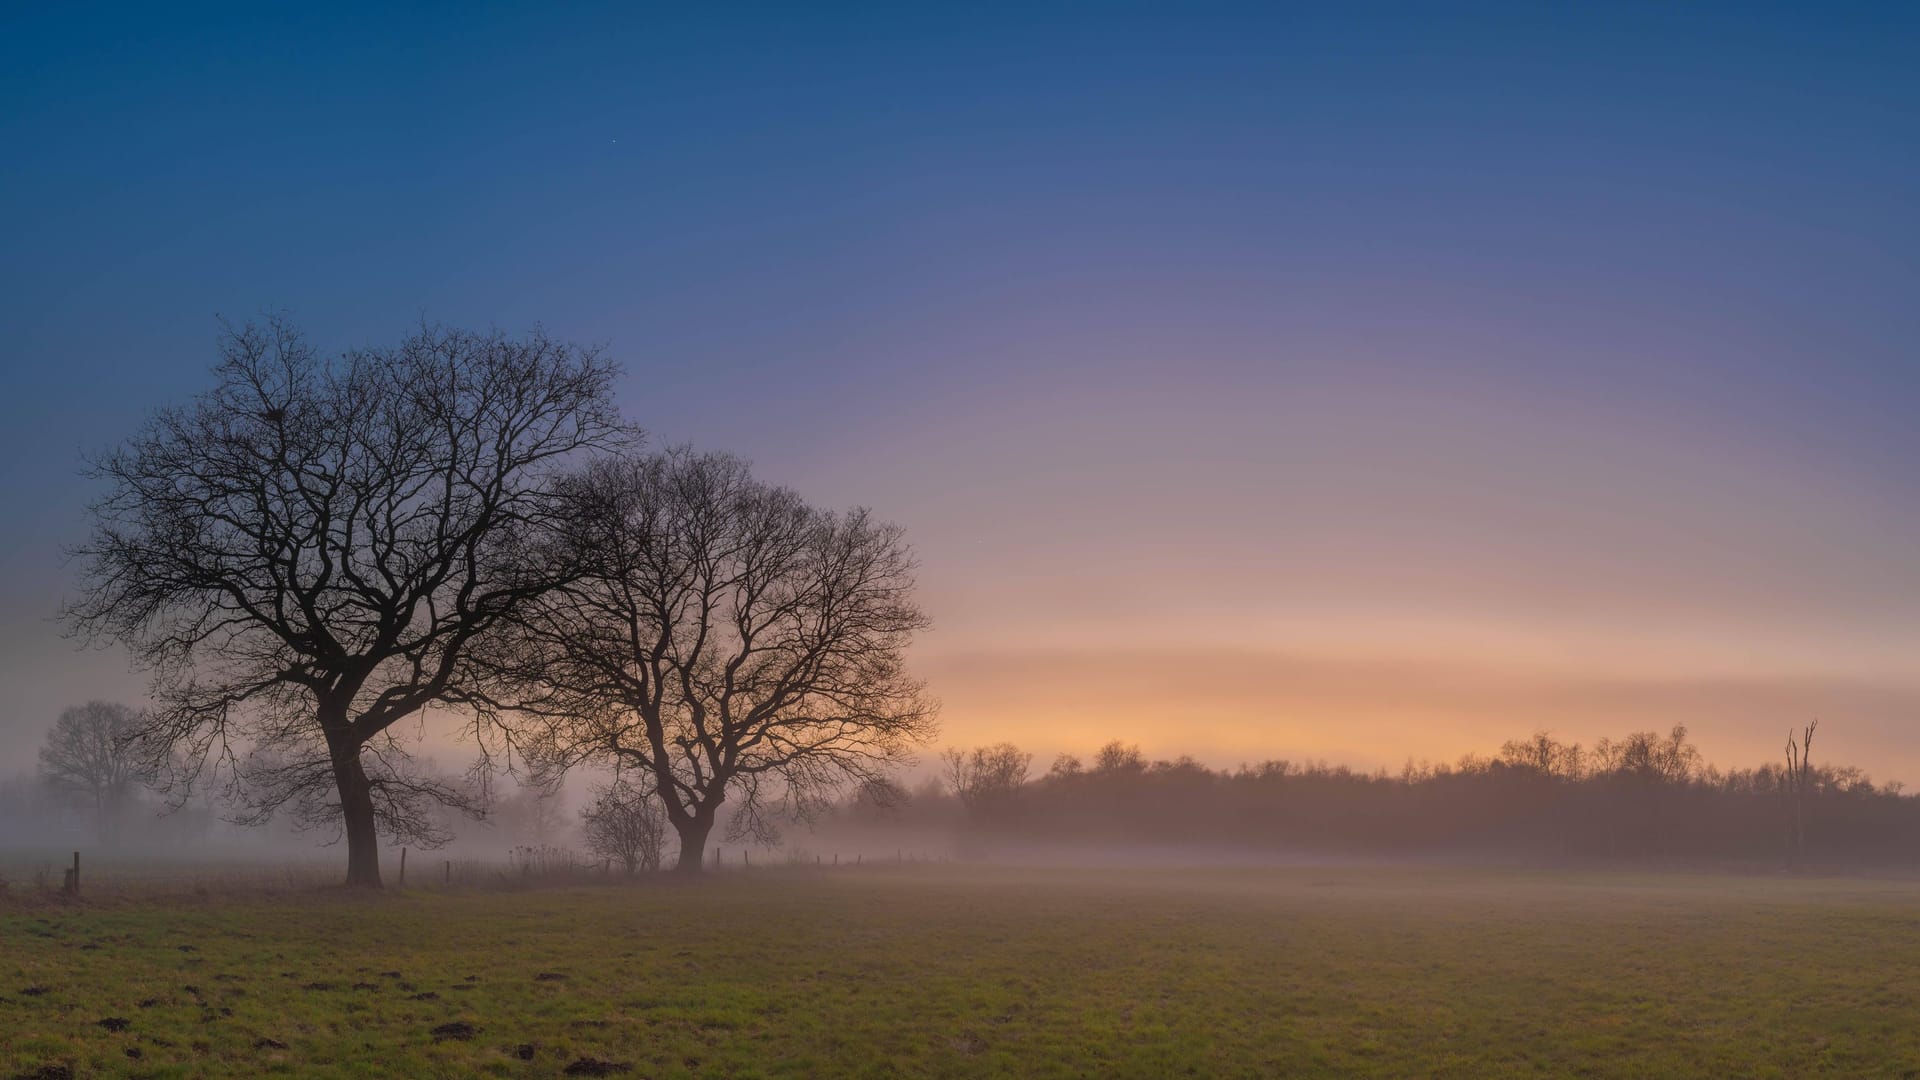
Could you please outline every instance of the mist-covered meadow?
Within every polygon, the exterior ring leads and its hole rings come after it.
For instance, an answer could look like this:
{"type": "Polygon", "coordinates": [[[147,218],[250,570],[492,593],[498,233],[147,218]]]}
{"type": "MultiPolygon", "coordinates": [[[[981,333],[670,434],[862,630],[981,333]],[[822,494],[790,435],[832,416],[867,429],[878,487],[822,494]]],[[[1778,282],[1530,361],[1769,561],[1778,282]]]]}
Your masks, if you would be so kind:
{"type": "Polygon", "coordinates": [[[1411,866],[1022,869],[879,863],[856,868],[769,867],[708,878],[515,890],[425,886],[374,896],[321,891],[184,898],[164,903],[7,910],[0,923],[0,1071],[8,1075],[670,1076],[1402,1076],[1905,1075],[1920,1049],[1912,1012],[1920,954],[1909,881],[1411,866]]]}

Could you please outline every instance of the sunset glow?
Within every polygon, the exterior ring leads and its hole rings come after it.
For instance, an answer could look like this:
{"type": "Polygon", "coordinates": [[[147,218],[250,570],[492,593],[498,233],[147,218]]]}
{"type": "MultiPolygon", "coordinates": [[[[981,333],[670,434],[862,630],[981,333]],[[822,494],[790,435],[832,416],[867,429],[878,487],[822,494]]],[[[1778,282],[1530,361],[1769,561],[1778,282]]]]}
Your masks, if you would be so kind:
{"type": "Polygon", "coordinates": [[[50,620],[68,588],[59,551],[82,533],[80,458],[201,385],[218,314],[288,309],[335,348],[388,339],[421,317],[603,341],[626,366],[620,403],[660,444],[729,449],[824,506],[865,505],[907,529],[934,627],[913,653],[942,709],[943,745],[1013,739],[1045,758],[1120,738],[1220,765],[1283,756],[1397,768],[1408,756],[1450,760],[1543,727],[1577,741],[1685,722],[1713,761],[1772,761],[1788,728],[1819,716],[1834,756],[1920,781],[1920,500],[1917,495],[1914,142],[1883,137],[1912,116],[1912,28],[1783,15],[1739,21],[1652,5],[1628,10],[1338,18],[1267,12],[1215,19],[1033,19],[1008,32],[930,14],[644,23],[592,34],[508,14],[464,29],[460,50],[408,51],[424,21],[370,35],[315,15],[295,56],[253,26],[134,15],[106,38],[33,16],[7,34],[4,136],[23,164],[0,179],[17,222],[3,262],[7,363],[1,674],[21,723],[0,729],[0,751],[23,755],[64,702],[142,689],[118,653],[76,651],[50,620]],[[413,121],[383,112],[404,90],[413,121]]]}

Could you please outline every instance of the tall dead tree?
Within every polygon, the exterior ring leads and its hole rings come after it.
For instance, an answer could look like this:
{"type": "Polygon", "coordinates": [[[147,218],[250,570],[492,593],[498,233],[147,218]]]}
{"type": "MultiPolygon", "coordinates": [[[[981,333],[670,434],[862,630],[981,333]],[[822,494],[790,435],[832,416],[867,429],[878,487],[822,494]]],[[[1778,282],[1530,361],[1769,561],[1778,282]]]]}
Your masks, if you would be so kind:
{"type": "Polygon", "coordinates": [[[1790,730],[1786,747],[1785,784],[1791,807],[1788,831],[1788,847],[1796,857],[1804,854],[1806,839],[1805,829],[1806,803],[1815,781],[1810,762],[1811,740],[1817,727],[1818,720],[1810,721],[1797,736],[1790,730]]]}
{"type": "Polygon", "coordinates": [[[620,445],[630,437],[611,399],[615,367],[598,353],[534,334],[520,339],[426,327],[396,345],[324,357],[287,322],[275,319],[226,330],[212,388],[186,406],[160,410],[131,440],[97,460],[91,472],[107,489],[93,506],[94,534],[77,552],[85,566],[83,592],[66,610],[71,630],[88,639],[124,643],[153,674],[157,707],[137,733],[154,758],[186,761],[173,787],[189,791],[207,768],[238,781],[257,815],[285,807],[338,821],[347,842],[349,885],[379,885],[378,835],[419,842],[434,802],[464,802],[454,786],[417,774],[392,729],[430,707],[460,700],[469,680],[468,653],[504,620],[555,586],[556,562],[540,553],[561,504],[552,476],[584,453],[620,445]]]}
{"type": "Polygon", "coordinates": [[[642,773],[679,839],[678,871],[696,874],[722,806],[733,803],[732,834],[771,838],[776,815],[805,817],[848,784],[889,792],[888,774],[934,733],[934,708],[905,667],[905,649],[927,620],[913,600],[913,563],[900,531],[858,510],[840,515],[812,508],[791,491],[755,481],[744,463],[728,456],[677,451],[597,461],[565,486],[575,500],[567,557],[580,567],[573,580],[517,613],[515,635],[494,640],[499,703],[544,719],[545,763],[558,769],[589,761],[642,773]]]}

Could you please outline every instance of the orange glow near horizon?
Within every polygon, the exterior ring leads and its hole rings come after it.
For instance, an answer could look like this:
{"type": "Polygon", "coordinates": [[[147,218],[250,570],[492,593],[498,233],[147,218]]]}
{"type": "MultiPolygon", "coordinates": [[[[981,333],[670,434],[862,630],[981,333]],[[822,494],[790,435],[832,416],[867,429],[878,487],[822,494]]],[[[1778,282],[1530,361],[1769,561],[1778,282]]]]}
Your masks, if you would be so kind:
{"type": "Polygon", "coordinates": [[[1788,728],[1820,716],[1830,760],[1860,765],[1884,780],[1920,775],[1920,750],[1903,737],[1920,708],[1919,637],[1904,618],[1918,591],[1896,512],[1883,491],[1844,483],[1729,430],[1503,393],[1315,383],[1296,395],[1262,388],[1256,375],[1247,386],[1198,389],[1169,378],[1141,387],[1074,388],[935,425],[882,465],[810,467],[800,486],[845,491],[905,522],[922,555],[926,601],[937,622],[916,655],[944,708],[944,745],[1010,740],[1035,752],[1038,764],[1121,737],[1162,758],[1189,754],[1216,766],[1267,758],[1315,758],[1369,768],[1495,752],[1502,741],[1543,729],[1580,742],[1684,723],[1713,764],[1741,768],[1773,760],[1788,728]],[[954,472],[961,457],[992,483],[927,490],[911,477],[954,472]],[[1143,444],[1139,419],[1159,417],[1163,434],[1143,444]]]}
{"type": "Polygon", "coordinates": [[[438,13],[376,35],[337,25],[295,56],[271,20],[77,25],[60,5],[38,5],[42,34],[15,33],[9,146],[32,149],[0,181],[36,221],[0,249],[10,359],[0,540],[0,765],[24,771],[61,708],[97,697],[140,702],[144,684],[119,651],[77,652],[56,621],[93,496],[79,453],[114,446],[152,409],[203,391],[220,313],[288,312],[327,351],[385,343],[425,319],[599,343],[626,369],[615,394],[652,443],[732,452],[821,507],[863,506],[906,529],[933,627],[912,654],[943,710],[944,745],[1012,739],[1044,758],[1118,737],[1211,762],[1314,756],[1366,767],[1484,752],[1541,727],[1578,741],[1684,723],[1721,767],[1773,761],[1789,728],[1820,717],[1822,758],[1920,782],[1920,383],[1913,41],[1903,20],[1833,17],[1821,7],[1548,5],[1464,17],[1449,4],[1387,14],[1266,4],[1194,19],[1155,9],[930,18],[922,4],[840,13],[595,17],[499,12],[472,21],[474,50],[436,50],[433,70],[392,66],[391,43],[445,34],[438,13]]]}

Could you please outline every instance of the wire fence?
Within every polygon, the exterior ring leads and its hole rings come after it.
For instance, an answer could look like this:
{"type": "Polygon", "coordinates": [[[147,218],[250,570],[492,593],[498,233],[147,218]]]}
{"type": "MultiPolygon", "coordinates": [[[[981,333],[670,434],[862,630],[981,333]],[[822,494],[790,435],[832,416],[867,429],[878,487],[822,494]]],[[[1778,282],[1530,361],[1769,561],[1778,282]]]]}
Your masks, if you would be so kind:
{"type": "MultiPolygon", "coordinates": [[[[344,855],[337,850],[298,859],[263,857],[158,858],[111,850],[29,850],[0,850],[0,909],[82,903],[90,906],[221,899],[270,899],[276,896],[321,891],[340,886],[344,877],[344,855]]],[[[487,857],[401,849],[383,852],[383,878],[389,891],[508,890],[579,885],[623,884],[674,879],[673,862],[630,872],[621,862],[596,858],[563,845],[526,845],[487,857]]],[[[759,849],[718,845],[705,854],[700,869],[710,875],[859,869],[947,861],[945,856],[901,848],[890,852],[815,852],[803,848],[759,849]]]]}

